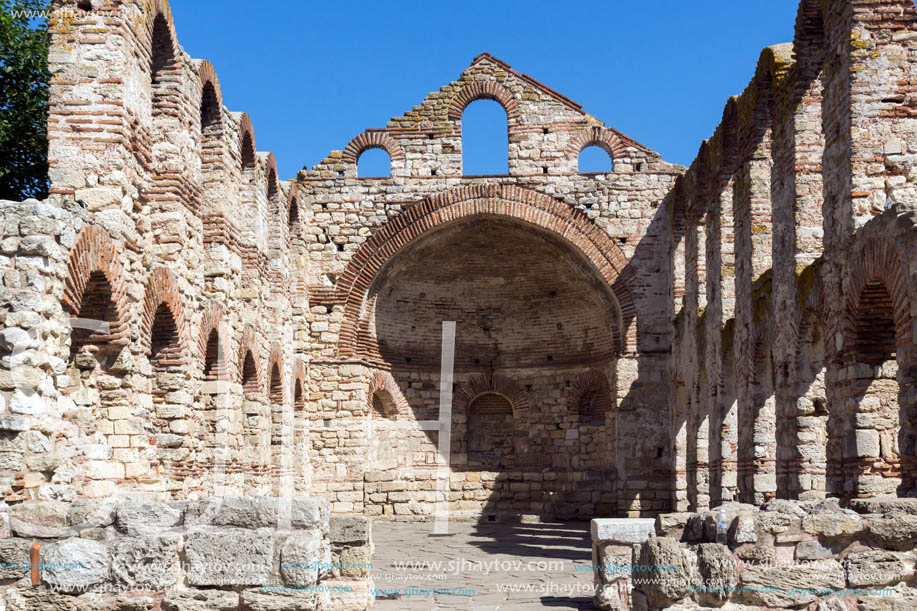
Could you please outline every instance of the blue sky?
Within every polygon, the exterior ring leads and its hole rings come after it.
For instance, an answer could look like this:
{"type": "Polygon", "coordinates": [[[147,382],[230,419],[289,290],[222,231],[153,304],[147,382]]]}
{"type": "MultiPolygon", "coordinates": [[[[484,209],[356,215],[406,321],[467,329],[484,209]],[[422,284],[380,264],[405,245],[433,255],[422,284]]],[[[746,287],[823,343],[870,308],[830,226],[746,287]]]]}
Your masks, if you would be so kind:
{"type": "MultiPolygon", "coordinates": [[[[227,108],[251,114],[259,151],[274,151],[282,178],[293,178],[298,169],[318,163],[330,150],[343,148],[353,136],[370,127],[385,127],[386,121],[420,103],[426,94],[455,79],[479,52],[487,51],[583,105],[585,111],[662,154],[667,161],[690,164],[702,140],[712,134],[728,96],[741,92],[752,75],[762,47],[792,40],[797,0],[710,0],[688,1],[662,0],[561,3],[532,1],[394,2],[335,2],[172,0],[172,10],[180,43],[192,57],[209,59],[217,70],[227,108]]],[[[482,101],[468,107],[481,116],[482,127],[474,131],[483,141],[481,158],[465,159],[466,167],[499,164],[492,152],[506,153],[502,109],[482,101]]],[[[466,139],[473,134],[463,123],[466,139]]]]}

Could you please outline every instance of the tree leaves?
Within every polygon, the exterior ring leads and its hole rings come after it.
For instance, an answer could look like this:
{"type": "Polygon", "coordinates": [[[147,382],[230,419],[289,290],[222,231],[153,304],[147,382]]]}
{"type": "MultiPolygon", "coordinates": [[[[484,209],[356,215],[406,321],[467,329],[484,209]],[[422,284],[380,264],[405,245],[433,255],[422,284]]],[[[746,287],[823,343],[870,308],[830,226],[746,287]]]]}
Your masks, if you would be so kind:
{"type": "Polygon", "coordinates": [[[48,183],[47,140],[48,88],[49,76],[47,65],[49,41],[47,22],[48,0],[0,0],[0,199],[21,200],[30,197],[41,199],[47,197],[48,183]]]}

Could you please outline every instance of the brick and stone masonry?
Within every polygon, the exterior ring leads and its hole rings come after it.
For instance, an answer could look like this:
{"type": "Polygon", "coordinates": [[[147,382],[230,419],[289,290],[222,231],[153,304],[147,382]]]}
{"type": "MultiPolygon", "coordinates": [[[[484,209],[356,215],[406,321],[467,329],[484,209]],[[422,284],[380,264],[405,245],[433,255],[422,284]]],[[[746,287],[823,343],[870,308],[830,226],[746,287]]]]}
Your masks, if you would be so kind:
{"type": "MultiPolygon", "coordinates": [[[[280,179],[274,155],[257,150],[252,118],[225,106],[215,66],[183,52],[165,0],[57,1],[50,22],[49,199],[0,205],[0,485],[5,515],[42,520],[81,503],[104,499],[181,505],[211,498],[278,498],[281,518],[310,497],[324,498],[332,515],[426,521],[442,501],[453,518],[499,519],[527,514],[558,518],[652,517],[674,511],[704,512],[728,502],[760,507],[778,500],[858,502],[863,499],[913,496],[917,485],[917,352],[914,345],[917,15],[910,0],[802,0],[793,41],[764,49],[745,92],[726,101],[721,122],[688,169],[664,162],[657,153],[588,114],[579,104],[485,52],[460,75],[384,126],[366,130],[290,180],[280,179]],[[508,174],[471,177],[463,173],[462,115],[468,104],[492,99],[506,111],[508,174]],[[448,489],[438,493],[440,364],[442,322],[457,321],[448,489]],[[577,156],[590,145],[609,153],[610,172],[579,173],[577,156]],[[360,176],[360,155],[381,148],[391,160],[388,176],[360,176]]],[[[115,526],[102,540],[133,537],[115,526]]],[[[365,597],[339,602],[357,609],[370,603],[365,597]]],[[[72,547],[55,534],[44,543],[72,547]]]]}

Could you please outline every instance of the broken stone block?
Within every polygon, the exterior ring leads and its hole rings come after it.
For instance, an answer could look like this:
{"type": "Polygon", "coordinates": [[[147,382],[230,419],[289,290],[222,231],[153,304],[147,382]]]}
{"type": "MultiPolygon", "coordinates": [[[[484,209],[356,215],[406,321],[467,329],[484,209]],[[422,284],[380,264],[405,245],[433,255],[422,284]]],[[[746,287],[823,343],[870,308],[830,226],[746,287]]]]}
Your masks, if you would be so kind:
{"type": "Polygon", "coordinates": [[[118,583],[138,589],[163,590],[177,583],[178,569],[178,537],[174,535],[125,538],[110,544],[111,569],[113,579],[118,583]]]}
{"type": "Polygon", "coordinates": [[[273,531],[267,528],[254,530],[234,528],[207,527],[197,532],[189,533],[185,538],[184,547],[187,565],[186,575],[189,584],[199,586],[238,585],[255,585],[267,582],[272,573],[274,544],[273,531]]]}
{"type": "Polygon", "coordinates": [[[701,604],[717,605],[728,599],[738,583],[738,564],[735,558],[727,546],[714,543],[704,543],[697,547],[697,567],[703,582],[698,582],[704,586],[695,591],[694,598],[701,604]]]}
{"type": "Polygon", "coordinates": [[[785,566],[748,566],[742,572],[740,585],[744,586],[741,596],[744,600],[758,605],[772,607],[791,607],[810,603],[820,598],[824,592],[843,589],[846,583],[843,568],[838,562],[831,560],[817,563],[785,566]]]}
{"type": "Polygon", "coordinates": [[[894,584],[914,576],[914,558],[912,554],[876,550],[865,552],[851,553],[846,556],[848,584],[852,587],[868,587],[894,584]]]}
{"type": "Polygon", "coordinates": [[[280,572],[285,584],[292,586],[310,586],[315,584],[318,579],[322,540],[321,533],[315,530],[291,534],[284,543],[281,552],[280,572]]]}
{"type": "Polygon", "coordinates": [[[181,524],[183,516],[183,505],[178,503],[149,501],[130,501],[117,506],[115,523],[118,529],[129,535],[138,536],[157,534],[181,524]]]}
{"type": "Polygon", "coordinates": [[[371,519],[361,516],[333,516],[330,520],[329,540],[334,544],[361,544],[368,543],[371,538],[371,519]]]}
{"type": "Polygon", "coordinates": [[[235,611],[239,604],[239,594],[231,591],[215,590],[205,590],[190,589],[186,590],[171,590],[162,599],[161,607],[163,611],[235,611]]]}
{"type": "Polygon", "coordinates": [[[80,538],[70,538],[64,540],[46,544],[40,548],[40,560],[43,566],[41,572],[41,580],[64,592],[81,591],[90,586],[108,581],[110,573],[110,567],[107,547],[103,544],[92,540],[80,538]]]}

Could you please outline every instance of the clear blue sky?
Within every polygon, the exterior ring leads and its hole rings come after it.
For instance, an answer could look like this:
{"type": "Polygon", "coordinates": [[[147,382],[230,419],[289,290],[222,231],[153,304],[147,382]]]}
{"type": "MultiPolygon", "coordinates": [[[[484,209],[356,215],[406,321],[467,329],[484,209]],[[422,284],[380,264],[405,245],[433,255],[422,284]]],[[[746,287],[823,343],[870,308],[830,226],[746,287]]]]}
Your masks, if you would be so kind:
{"type": "MultiPolygon", "coordinates": [[[[583,105],[585,111],[661,153],[665,160],[686,165],[693,159],[703,138],[711,136],[728,96],[741,92],[752,75],[762,47],[792,40],[797,0],[646,0],[638,3],[616,1],[567,3],[530,1],[396,2],[345,2],[172,0],[171,5],[180,42],[191,57],[209,59],[217,70],[227,108],[251,114],[258,150],[274,152],[282,179],[293,178],[298,169],[318,163],[331,150],[343,148],[353,136],[370,127],[385,127],[386,121],[420,103],[426,94],[455,79],[478,52],[487,51],[583,105]]],[[[497,134],[495,147],[505,147],[505,134],[497,134]]]]}

